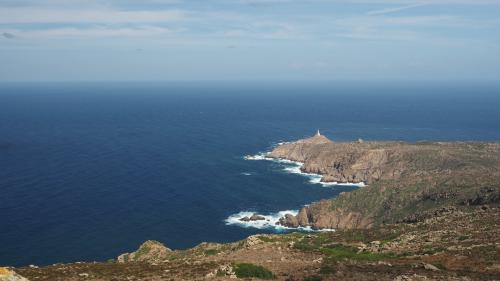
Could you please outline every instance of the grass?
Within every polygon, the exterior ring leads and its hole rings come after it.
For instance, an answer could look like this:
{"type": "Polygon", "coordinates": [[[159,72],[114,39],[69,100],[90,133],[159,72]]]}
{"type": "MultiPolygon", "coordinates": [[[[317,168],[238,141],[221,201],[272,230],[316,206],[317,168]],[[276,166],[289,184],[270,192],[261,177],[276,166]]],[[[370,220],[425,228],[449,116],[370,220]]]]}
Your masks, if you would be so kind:
{"type": "Polygon", "coordinates": [[[305,234],[297,232],[293,232],[291,233],[283,234],[279,235],[265,236],[257,236],[258,239],[264,242],[270,243],[277,242],[289,242],[296,241],[304,237],[306,235],[305,234]]]}
{"type": "Polygon", "coordinates": [[[333,240],[329,233],[321,233],[316,235],[306,236],[302,239],[298,241],[294,244],[294,248],[303,251],[317,251],[321,249],[323,245],[333,242],[333,240]]]}
{"type": "Polygon", "coordinates": [[[219,253],[220,251],[217,249],[208,249],[204,251],[204,254],[207,256],[215,255],[219,253]]]}
{"type": "Polygon", "coordinates": [[[390,253],[382,253],[360,252],[359,254],[356,248],[339,245],[334,245],[336,246],[326,247],[321,249],[321,252],[326,256],[323,261],[320,271],[321,274],[332,274],[336,272],[336,267],[339,262],[344,260],[363,261],[376,261],[395,258],[398,257],[394,254],[390,253]]]}
{"type": "Polygon", "coordinates": [[[269,270],[264,267],[248,263],[240,263],[234,265],[234,269],[235,273],[238,278],[251,278],[253,277],[262,279],[267,280],[275,279],[276,278],[274,274],[269,270]]]}
{"type": "Polygon", "coordinates": [[[322,281],[323,279],[323,277],[319,275],[310,275],[312,276],[308,276],[303,279],[303,281],[322,281]]]}
{"type": "MultiPolygon", "coordinates": [[[[295,248],[302,251],[309,251],[320,252],[325,255],[320,271],[321,274],[331,274],[336,272],[337,263],[344,260],[363,261],[376,261],[396,258],[396,254],[389,253],[358,252],[358,248],[346,246],[340,244],[332,245],[337,239],[330,234],[320,234],[309,237],[305,237],[293,245],[295,248]]],[[[366,241],[374,238],[372,233],[371,236],[367,233],[355,231],[348,231],[342,234],[350,238],[347,240],[362,240],[366,241]]],[[[390,241],[399,235],[397,232],[390,235],[386,235],[386,241],[390,241]]],[[[312,275],[311,278],[315,278],[312,275]]]]}
{"type": "Polygon", "coordinates": [[[443,252],[447,250],[445,247],[440,247],[426,246],[424,249],[423,254],[427,254],[432,255],[438,253],[443,252]]]}
{"type": "Polygon", "coordinates": [[[326,255],[329,261],[339,261],[349,259],[349,260],[364,261],[376,261],[386,259],[395,258],[396,256],[391,253],[378,253],[364,252],[358,253],[356,248],[349,247],[341,245],[335,245],[337,246],[322,248],[321,252],[326,255]]]}
{"type": "Polygon", "coordinates": [[[264,242],[268,242],[268,243],[277,241],[277,240],[270,237],[264,236],[258,236],[257,238],[262,241],[264,242]]]}

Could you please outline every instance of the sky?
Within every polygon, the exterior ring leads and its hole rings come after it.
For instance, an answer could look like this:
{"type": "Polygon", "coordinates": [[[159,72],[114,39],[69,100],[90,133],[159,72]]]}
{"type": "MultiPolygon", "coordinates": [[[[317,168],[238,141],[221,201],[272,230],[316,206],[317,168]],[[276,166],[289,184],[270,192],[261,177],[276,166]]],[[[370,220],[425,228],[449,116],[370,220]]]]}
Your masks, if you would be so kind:
{"type": "Polygon", "coordinates": [[[500,0],[219,0],[0,0],[0,81],[97,81],[200,80],[474,80],[500,80],[500,0]]]}

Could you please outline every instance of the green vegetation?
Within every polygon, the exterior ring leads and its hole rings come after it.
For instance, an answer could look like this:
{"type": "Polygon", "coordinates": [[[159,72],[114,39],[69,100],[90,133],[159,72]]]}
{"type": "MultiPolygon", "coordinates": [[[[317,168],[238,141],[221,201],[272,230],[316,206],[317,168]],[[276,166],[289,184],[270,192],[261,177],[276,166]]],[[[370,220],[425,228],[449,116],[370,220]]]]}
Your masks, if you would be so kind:
{"type": "Polygon", "coordinates": [[[308,276],[303,279],[303,281],[322,281],[323,279],[323,277],[319,275],[310,275],[312,276],[308,276]]]}
{"type": "Polygon", "coordinates": [[[267,236],[258,236],[257,238],[262,241],[265,242],[276,242],[277,240],[267,236]]]}
{"type": "Polygon", "coordinates": [[[279,242],[287,242],[296,241],[304,237],[306,235],[303,233],[297,232],[293,232],[291,233],[276,235],[265,235],[257,236],[258,239],[264,242],[270,243],[279,242]]]}
{"type": "Polygon", "coordinates": [[[318,251],[325,245],[334,241],[334,238],[328,233],[319,233],[321,234],[313,235],[309,235],[305,236],[294,244],[294,248],[295,248],[302,251],[318,251]]]}
{"type": "MultiPolygon", "coordinates": [[[[347,260],[360,261],[376,261],[396,258],[397,256],[392,253],[359,252],[357,248],[343,245],[337,243],[342,240],[353,242],[362,241],[366,242],[379,237],[387,237],[383,241],[387,242],[392,240],[399,236],[398,232],[381,233],[374,230],[349,230],[347,231],[339,231],[335,233],[322,233],[315,235],[309,235],[305,236],[300,240],[295,243],[294,248],[303,251],[309,251],[320,252],[325,255],[320,271],[321,274],[332,274],[336,272],[336,267],[339,261],[347,260]]],[[[320,276],[311,276],[307,278],[320,278],[320,276]]],[[[322,280],[320,279],[306,279],[309,280],[322,280]]]]}
{"type": "Polygon", "coordinates": [[[432,255],[437,253],[446,251],[446,248],[444,247],[440,247],[426,246],[424,249],[423,254],[427,254],[432,255]]]}
{"type": "MultiPolygon", "coordinates": [[[[144,244],[140,246],[135,255],[135,257],[136,259],[144,255],[147,255],[151,250],[151,248],[146,244],[144,244]]],[[[158,241],[157,243],[159,243],[158,241]]]]}
{"type": "Polygon", "coordinates": [[[208,249],[204,251],[204,253],[206,256],[215,255],[219,253],[221,251],[217,249],[208,249]]]}
{"type": "Polygon", "coordinates": [[[356,248],[339,245],[334,245],[336,246],[322,248],[321,252],[326,255],[327,259],[330,261],[339,261],[347,259],[359,261],[375,261],[394,258],[397,257],[391,253],[382,253],[362,252],[358,252],[356,248]]]}
{"type": "Polygon", "coordinates": [[[248,263],[240,263],[234,265],[234,269],[235,273],[238,278],[251,278],[253,277],[262,279],[267,280],[275,279],[275,277],[273,273],[269,270],[261,266],[256,265],[248,263]]]}
{"type": "Polygon", "coordinates": [[[334,246],[326,247],[321,249],[321,252],[326,256],[323,261],[322,265],[320,269],[320,273],[325,274],[332,274],[336,272],[336,268],[338,263],[343,260],[364,261],[376,261],[388,259],[392,259],[398,257],[392,253],[380,253],[364,252],[360,252],[355,248],[342,245],[336,245],[334,246]]]}

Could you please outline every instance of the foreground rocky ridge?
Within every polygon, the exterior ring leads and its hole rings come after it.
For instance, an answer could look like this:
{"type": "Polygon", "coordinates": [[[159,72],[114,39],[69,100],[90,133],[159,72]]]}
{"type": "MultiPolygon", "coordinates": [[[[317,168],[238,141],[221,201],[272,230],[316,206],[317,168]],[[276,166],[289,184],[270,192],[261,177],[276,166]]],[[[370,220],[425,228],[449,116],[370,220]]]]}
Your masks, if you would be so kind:
{"type": "Polygon", "coordinates": [[[109,280],[211,280],[260,279],[252,276],[259,275],[261,279],[292,280],[389,280],[393,281],[412,280],[500,280],[500,209],[494,204],[478,206],[464,206],[442,210],[416,223],[387,224],[369,229],[340,230],[335,232],[317,233],[298,233],[267,235],[255,235],[243,240],[228,244],[203,243],[191,249],[172,251],[157,241],[147,241],[126,259],[122,255],[116,260],[105,262],[58,264],[40,268],[33,266],[8,270],[10,275],[14,271],[30,280],[56,281],[61,280],[90,280],[94,281],[109,280]],[[242,271],[243,266],[251,265],[252,271],[242,271]]]}
{"type": "Polygon", "coordinates": [[[363,182],[369,184],[352,192],[342,194],[337,198],[330,200],[323,200],[303,208],[296,217],[289,216],[281,219],[280,224],[291,227],[310,226],[315,229],[332,228],[368,228],[384,223],[416,220],[427,213],[445,206],[451,206],[494,203],[500,203],[500,143],[466,142],[420,142],[414,143],[378,141],[334,142],[319,134],[313,137],[280,145],[270,153],[270,157],[303,162],[302,172],[321,174],[324,182],[354,183],[363,182]]]}

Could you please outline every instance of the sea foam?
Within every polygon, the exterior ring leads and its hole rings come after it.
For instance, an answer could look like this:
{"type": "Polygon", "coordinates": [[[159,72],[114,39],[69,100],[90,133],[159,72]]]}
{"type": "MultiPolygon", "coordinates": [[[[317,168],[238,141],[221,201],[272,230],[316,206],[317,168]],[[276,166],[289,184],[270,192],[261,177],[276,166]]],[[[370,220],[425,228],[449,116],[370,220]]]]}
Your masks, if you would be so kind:
{"type": "Polygon", "coordinates": [[[322,176],[318,174],[302,172],[301,168],[303,167],[304,163],[302,162],[294,161],[286,159],[275,158],[269,157],[270,152],[261,152],[254,155],[250,155],[244,156],[244,160],[261,160],[272,161],[278,163],[283,164],[283,171],[287,173],[295,174],[303,176],[309,178],[309,183],[314,184],[319,184],[325,187],[332,186],[356,186],[361,187],[365,186],[365,182],[353,183],[324,182],[321,182],[322,176]]]}
{"type": "Polygon", "coordinates": [[[225,221],[227,225],[235,225],[247,228],[253,228],[264,229],[268,228],[283,229],[287,228],[276,224],[280,218],[288,214],[295,215],[299,214],[297,210],[285,210],[287,211],[282,211],[265,215],[258,214],[265,218],[265,220],[247,221],[241,221],[242,218],[247,217],[251,217],[256,212],[244,211],[231,215],[225,221]]]}
{"type": "Polygon", "coordinates": [[[278,225],[279,219],[283,217],[288,214],[296,216],[298,214],[298,210],[286,210],[284,211],[280,211],[276,213],[272,213],[265,215],[254,212],[247,211],[243,211],[229,216],[225,221],[226,225],[234,225],[246,228],[268,229],[272,229],[276,231],[296,230],[307,231],[334,231],[334,229],[330,229],[314,230],[309,226],[305,227],[300,227],[294,228],[278,225]],[[247,221],[240,220],[245,217],[250,217],[254,214],[260,215],[265,218],[265,220],[247,221]]]}

